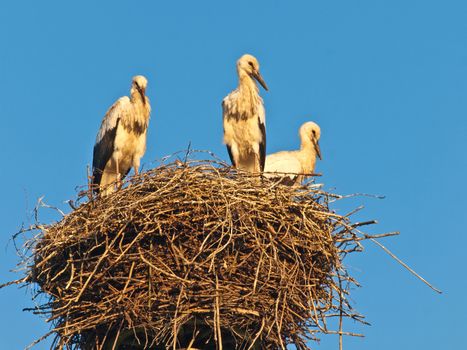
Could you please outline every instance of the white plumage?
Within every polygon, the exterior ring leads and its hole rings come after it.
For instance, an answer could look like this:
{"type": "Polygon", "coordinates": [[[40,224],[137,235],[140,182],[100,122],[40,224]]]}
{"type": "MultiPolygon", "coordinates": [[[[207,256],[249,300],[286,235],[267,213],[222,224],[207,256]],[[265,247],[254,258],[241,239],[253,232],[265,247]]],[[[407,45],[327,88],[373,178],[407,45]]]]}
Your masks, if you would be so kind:
{"type": "Polygon", "coordinates": [[[300,127],[299,132],[301,143],[300,150],[292,151],[284,151],[268,155],[266,161],[264,172],[264,176],[271,178],[282,177],[282,182],[289,185],[300,184],[306,178],[307,174],[311,174],[314,172],[317,155],[321,160],[321,153],[319,145],[320,133],[320,127],[315,123],[310,121],[305,123],[300,127]]]}
{"type": "Polygon", "coordinates": [[[137,175],[141,158],[144,154],[146,149],[146,137],[150,114],[151,109],[149,101],[145,94],[147,83],[145,76],[135,76],[133,79],[130,94],[130,98],[126,96],[122,97],[115,102],[107,112],[103,120],[97,135],[93,155],[93,176],[92,183],[95,191],[107,195],[115,190],[115,185],[119,184],[122,178],[126,176],[132,167],[137,175]]]}
{"type": "Polygon", "coordinates": [[[263,171],[265,162],[266,143],[265,120],[265,112],[262,99],[259,95],[259,90],[256,84],[255,80],[259,82],[265,90],[268,90],[267,86],[262,77],[259,71],[259,64],[256,58],[251,55],[245,54],[237,62],[237,71],[239,79],[239,84],[237,88],[224,98],[222,103],[223,113],[224,142],[226,145],[232,163],[235,168],[245,170],[256,173],[263,171]]]}

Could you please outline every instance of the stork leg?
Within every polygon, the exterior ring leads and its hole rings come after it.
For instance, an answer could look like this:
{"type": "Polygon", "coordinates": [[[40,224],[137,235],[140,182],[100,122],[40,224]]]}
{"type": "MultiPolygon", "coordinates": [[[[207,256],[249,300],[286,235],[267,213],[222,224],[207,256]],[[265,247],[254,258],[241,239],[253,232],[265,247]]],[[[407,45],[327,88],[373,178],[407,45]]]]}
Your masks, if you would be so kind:
{"type": "Polygon", "coordinates": [[[261,173],[261,169],[259,151],[260,153],[259,145],[257,144],[253,144],[252,147],[252,152],[254,156],[254,174],[257,175],[261,173]]]}
{"type": "Polygon", "coordinates": [[[116,154],[116,184],[117,190],[121,188],[123,184],[122,185],[121,175],[119,167],[119,161],[118,154],[116,154]]]}
{"type": "Polygon", "coordinates": [[[261,183],[263,178],[261,175],[262,175],[261,170],[261,165],[260,158],[258,153],[255,153],[255,175],[257,175],[256,181],[259,183],[261,183]]]}
{"type": "Polygon", "coordinates": [[[227,148],[233,167],[237,169],[239,168],[239,158],[240,154],[238,145],[234,142],[232,142],[231,145],[228,145],[227,148]]]}
{"type": "Polygon", "coordinates": [[[133,159],[133,167],[135,175],[136,176],[140,175],[139,174],[140,160],[138,159],[133,159]]]}

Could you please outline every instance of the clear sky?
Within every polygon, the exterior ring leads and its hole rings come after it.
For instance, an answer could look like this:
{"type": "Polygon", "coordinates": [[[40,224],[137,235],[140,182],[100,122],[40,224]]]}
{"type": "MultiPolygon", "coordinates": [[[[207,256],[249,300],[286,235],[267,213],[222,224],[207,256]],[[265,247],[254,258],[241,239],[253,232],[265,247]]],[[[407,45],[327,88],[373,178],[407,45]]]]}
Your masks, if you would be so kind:
{"type": "MultiPolygon", "coordinates": [[[[147,164],[191,144],[194,149],[208,149],[228,160],[222,141],[221,99],[237,85],[235,60],[244,53],[254,54],[260,61],[262,74],[270,89],[264,96],[267,118],[268,152],[298,147],[297,128],[306,120],[316,121],[322,128],[321,148],[323,156],[316,169],[324,175],[319,181],[343,194],[361,192],[386,195],[384,200],[354,198],[335,205],[341,212],[363,204],[367,207],[355,219],[378,219],[379,225],[368,229],[371,234],[399,230],[402,235],[382,242],[445,293],[439,297],[380,250],[367,242],[365,252],[345,261],[363,287],[352,292],[354,305],[372,325],[367,327],[345,322],[346,329],[365,333],[366,339],[344,339],[345,349],[461,349],[467,324],[465,263],[467,176],[467,3],[463,1],[404,0],[280,1],[274,0],[200,1],[16,1],[0,2],[0,142],[2,194],[0,252],[0,283],[19,276],[8,271],[18,262],[10,236],[30,217],[37,198],[44,195],[47,203],[69,210],[63,202],[75,196],[75,186],[85,184],[86,166],[91,163],[94,140],[104,113],[118,97],[128,94],[132,75],[143,74],[150,80],[147,92],[154,106],[143,163],[147,164]]],[[[33,305],[30,291],[13,287],[0,291],[0,336],[2,349],[21,349],[48,330],[43,318],[21,311],[33,305]]],[[[325,336],[316,349],[338,349],[336,336],[325,336]]],[[[40,350],[48,347],[50,340],[38,346],[40,350]]],[[[44,211],[44,221],[52,217],[44,211]]]]}

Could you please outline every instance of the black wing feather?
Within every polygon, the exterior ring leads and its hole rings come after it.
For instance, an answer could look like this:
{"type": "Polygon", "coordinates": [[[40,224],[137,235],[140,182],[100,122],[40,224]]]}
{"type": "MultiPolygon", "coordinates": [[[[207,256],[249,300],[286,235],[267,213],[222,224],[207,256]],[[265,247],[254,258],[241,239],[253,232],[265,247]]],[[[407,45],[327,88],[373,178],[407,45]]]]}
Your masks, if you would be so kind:
{"type": "Polygon", "coordinates": [[[285,176],[281,179],[280,183],[284,185],[291,186],[293,186],[296,182],[296,180],[297,176],[285,176]]]}
{"type": "Polygon", "coordinates": [[[265,124],[261,122],[260,118],[258,118],[258,123],[262,136],[262,140],[259,145],[259,153],[260,167],[260,171],[263,172],[264,171],[266,156],[266,135],[265,124]]]}
{"type": "MultiPolygon", "coordinates": [[[[231,147],[228,144],[226,145],[229,157],[233,166],[236,168],[236,163],[232,153],[231,147]]],[[[225,119],[225,100],[222,101],[222,105],[223,115],[225,119]]],[[[225,131],[224,129],[224,133],[225,135],[225,131]]]]}
{"type": "Polygon", "coordinates": [[[232,165],[236,168],[236,164],[234,158],[232,154],[231,147],[228,145],[226,145],[227,149],[232,165]]]}
{"type": "Polygon", "coordinates": [[[93,162],[92,166],[93,170],[93,177],[92,182],[95,191],[99,193],[99,187],[102,177],[103,172],[107,163],[112,156],[114,150],[114,146],[116,134],[119,123],[119,118],[115,126],[115,127],[107,131],[99,142],[95,144],[93,151],[93,162]]]}

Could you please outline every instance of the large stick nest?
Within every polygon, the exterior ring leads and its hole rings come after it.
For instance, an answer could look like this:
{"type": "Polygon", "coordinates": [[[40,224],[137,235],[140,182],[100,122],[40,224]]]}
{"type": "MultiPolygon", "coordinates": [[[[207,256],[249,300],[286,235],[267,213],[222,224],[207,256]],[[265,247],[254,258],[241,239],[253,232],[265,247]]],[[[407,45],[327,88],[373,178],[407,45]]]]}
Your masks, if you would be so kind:
{"type": "Polygon", "coordinates": [[[307,349],[307,343],[321,333],[336,333],[327,328],[326,318],[348,316],[358,320],[344,297],[348,286],[354,282],[341,263],[347,253],[358,248],[358,239],[348,219],[331,211],[328,206],[330,196],[311,182],[301,187],[287,187],[273,181],[239,173],[214,161],[177,161],[151,170],[131,179],[126,187],[109,196],[85,201],[55,224],[39,226],[39,234],[29,243],[32,251],[26,278],[21,282],[38,284],[40,292],[50,296],[44,304],[36,308],[34,312],[48,315],[54,326],[51,332],[57,335],[52,348],[85,349],[223,348],[228,349],[240,348],[283,349],[292,342],[300,349],[307,349]]]}

